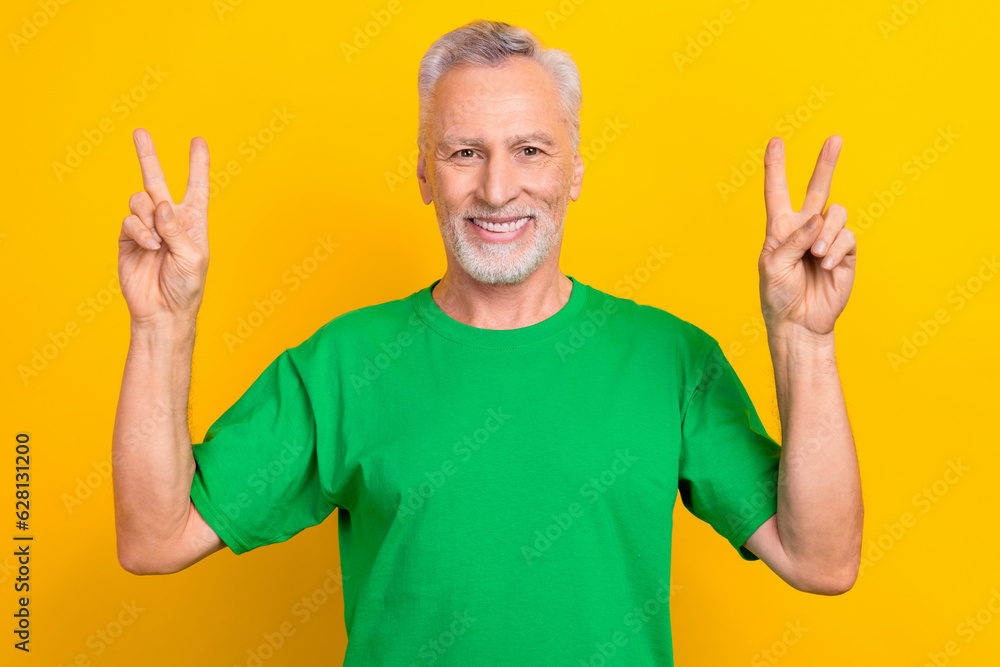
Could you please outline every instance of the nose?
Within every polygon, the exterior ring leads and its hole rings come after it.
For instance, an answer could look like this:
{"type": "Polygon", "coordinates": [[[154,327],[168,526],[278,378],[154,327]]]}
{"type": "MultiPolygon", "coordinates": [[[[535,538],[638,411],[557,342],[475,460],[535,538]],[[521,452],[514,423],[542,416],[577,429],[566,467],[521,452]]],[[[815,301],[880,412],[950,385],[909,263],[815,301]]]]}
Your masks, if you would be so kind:
{"type": "Polygon", "coordinates": [[[491,156],[485,162],[482,172],[477,194],[481,200],[495,208],[500,208],[518,196],[521,190],[520,177],[515,166],[504,156],[491,156]]]}

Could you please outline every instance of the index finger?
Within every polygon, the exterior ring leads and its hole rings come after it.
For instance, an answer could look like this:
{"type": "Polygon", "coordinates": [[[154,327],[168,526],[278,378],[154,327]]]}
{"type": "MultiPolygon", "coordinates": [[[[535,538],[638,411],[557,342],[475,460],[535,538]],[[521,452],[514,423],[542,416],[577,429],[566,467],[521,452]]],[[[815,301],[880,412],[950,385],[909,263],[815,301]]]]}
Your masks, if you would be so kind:
{"type": "Polygon", "coordinates": [[[842,138],[835,134],[827,138],[820,152],[803,201],[802,212],[807,214],[822,213],[830,194],[834,170],[842,144],[842,138]]]}
{"type": "Polygon", "coordinates": [[[785,161],[783,140],[779,137],[772,137],[767,146],[764,158],[764,191],[767,219],[769,223],[778,216],[792,211],[785,173],[785,161]]]}
{"type": "Polygon", "coordinates": [[[160,166],[153,142],[149,133],[144,128],[138,128],[132,133],[141,169],[144,188],[155,204],[165,200],[173,202],[168,190],[162,170],[160,166]]]}

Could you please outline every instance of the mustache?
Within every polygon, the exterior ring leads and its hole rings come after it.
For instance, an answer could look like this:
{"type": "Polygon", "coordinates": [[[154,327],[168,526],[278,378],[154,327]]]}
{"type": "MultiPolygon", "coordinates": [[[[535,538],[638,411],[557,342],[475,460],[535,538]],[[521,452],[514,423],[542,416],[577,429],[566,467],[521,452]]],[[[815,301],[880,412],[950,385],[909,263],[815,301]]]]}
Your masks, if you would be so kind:
{"type": "Polygon", "coordinates": [[[529,217],[538,218],[539,214],[532,208],[524,204],[513,204],[499,208],[484,206],[474,206],[464,210],[461,214],[461,219],[470,218],[506,218],[511,217],[518,218],[529,217]]]}

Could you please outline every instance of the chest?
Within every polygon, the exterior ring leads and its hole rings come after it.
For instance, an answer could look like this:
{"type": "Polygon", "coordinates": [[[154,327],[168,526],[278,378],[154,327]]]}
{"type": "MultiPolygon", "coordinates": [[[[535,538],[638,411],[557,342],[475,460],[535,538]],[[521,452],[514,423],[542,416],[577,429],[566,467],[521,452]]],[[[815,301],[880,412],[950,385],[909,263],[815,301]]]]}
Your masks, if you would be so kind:
{"type": "Polygon", "coordinates": [[[442,373],[425,372],[420,382],[386,375],[373,389],[369,414],[377,415],[347,435],[346,456],[358,507],[387,524],[415,520],[425,524],[473,527],[546,516],[598,503],[623,512],[639,512],[673,502],[677,488],[679,441],[679,401],[671,378],[655,378],[648,367],[637,365],[565,364],[558,356],[514,369],[486,356],[477,364],[441,366],[442,373]]]}

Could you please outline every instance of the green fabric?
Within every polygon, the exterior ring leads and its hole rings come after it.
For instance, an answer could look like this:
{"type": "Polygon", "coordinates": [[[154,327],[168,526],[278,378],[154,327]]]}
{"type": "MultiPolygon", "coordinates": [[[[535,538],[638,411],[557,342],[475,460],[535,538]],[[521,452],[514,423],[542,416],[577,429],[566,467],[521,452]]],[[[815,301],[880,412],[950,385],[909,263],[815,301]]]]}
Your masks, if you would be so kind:
{"type": "Polygon", "coordinates": [[[574,280],[570,299],[558,313],[532,326],[510,330],[476,329],[448,317],[432,300],[430,286],[408,297],[348,312],[328,322],[302,343],[281,353],[193,448],[198,467],[190,494],[199,511],[235,554],[287,539],[339,509],[339,544],[344,585],[347,666],[473,665],[672,665],[669,601],[672,515],[678,491],[686,508],[709,524],[747,560],[757,559],[741,545],[775,510],[779,446],[767,435],[747,394],[714,338],[664,310],[609,295],[574,280]]]}

